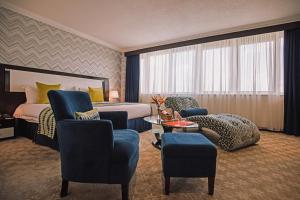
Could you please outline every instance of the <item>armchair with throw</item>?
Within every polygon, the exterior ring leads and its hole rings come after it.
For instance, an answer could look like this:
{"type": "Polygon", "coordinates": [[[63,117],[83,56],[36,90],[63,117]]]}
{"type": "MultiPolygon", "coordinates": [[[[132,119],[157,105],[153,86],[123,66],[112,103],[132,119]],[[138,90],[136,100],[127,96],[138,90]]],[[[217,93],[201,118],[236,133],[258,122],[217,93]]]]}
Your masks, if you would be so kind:
{"type": "Polygon", "coordinates": [[[88,94],[84,92],[74,91],[48,91],[48,97],[55,117],[61,158],[61,174],[62,178],[61,197],[67,196],[68,190],[68,185],[69,181],[85,183],[98,183],[121,184],[122,192],[122,199],[128,199],[128,191],[129,183],[135,171],[139,157],[139,137],[136,131],[127,129],[127,112],[106,112],[100,113],[100,120],[76,120],[74,116],[74,112],[85,112],[93,109],[92,103],[88,94]]]}

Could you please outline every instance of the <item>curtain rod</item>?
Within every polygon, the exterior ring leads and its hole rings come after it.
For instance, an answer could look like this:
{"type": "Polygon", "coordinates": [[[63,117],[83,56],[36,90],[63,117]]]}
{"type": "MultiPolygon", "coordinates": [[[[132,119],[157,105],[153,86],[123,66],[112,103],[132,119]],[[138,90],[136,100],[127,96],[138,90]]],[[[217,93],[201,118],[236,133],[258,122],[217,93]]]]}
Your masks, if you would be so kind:
{"type": "Polygon", "coordinates": [[[138,55],[144,53],[174,48],[192,45],[223,40],[236,38],[254,35],[273,32],[287,30],[298,28],[300,27],[300,21],[296,21],[294,22],[293,22],[281,24],[270,26],[252,29],[229,33],[211,36],[200,38],[189,40],[173,43],[162,45],[146,48],[125,52],[126,57],[134,55],[138,55]]]}

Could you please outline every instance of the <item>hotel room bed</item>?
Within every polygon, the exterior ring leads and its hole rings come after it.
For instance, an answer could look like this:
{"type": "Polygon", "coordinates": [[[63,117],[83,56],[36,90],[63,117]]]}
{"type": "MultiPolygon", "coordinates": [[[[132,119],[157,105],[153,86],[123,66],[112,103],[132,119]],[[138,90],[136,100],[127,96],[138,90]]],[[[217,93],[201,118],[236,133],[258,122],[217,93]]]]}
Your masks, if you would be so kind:
{"type": "MultiPolygon", "coordinates": [[[[150,105],[146,104],[138,103],[116,103],[102,102],[104,103],[99,103],[93,104],[94,108],[98,108],[99,112],[112,111],[127,111],[128,113],[128,118],[129,120],[143,117],[148,116],[151,114],[151,110],[150,105]]],[[[39,117],[40,112],[47,107],[49,107],[49,104],[26,104],[26,103],[18,106],[14,113],[14,117],[17,118],[23,119],[29,122],[38,123],[39,117]]]]}
{"type": "Polygon", "coordinates": [[[42,145],[48,146],[57,150],[57,144],[56,135],[49,137],[41,134],[37,134],[39,121],[39,115],[44,108],[49,107],[49,104],[37,104],[37,82],[38,82],[50,85],[60,85],[62,90],[71,90],[87,92],[89,87],[94,88],[102,88],[104,100],[105,102],[96,104],[93,106],[103,112],[108,111],[128,111],[128,128],[141,132],[152,129],[151,124],[143,120],[143,117],[151,115],[151,105],[135,103],[108,103],[109,99],[109,92],[111,91],[109,83],[109,78],[94,76],[41,69],[22,66],[18,66],[3,64],[0,63],[0,112],[12,115],[16,118],[15,132],[17,136],[24,136],[31,139],[35,142],[42,145]]]}
{"type": "MultiPolygon", "coordinates": [[[[56,149],[58,148],[56,134],[53,139],[41,134],[37,134],[39,120],[39,116],[42,110],[50,106],[47,104],[26,104],[26,103],[18,106],[14,113],[14,117],[16,118],[16,131],[17,135],[21,135],[31,139],[36,143],[56,149]]],[[[94,108],[98,109],[100,113],[101,112],[112,111],[128,111],[128,128],[133,129],[139,132],[143,132],[152,128],[151,124],[143,120],[144,116],[149,116],[151,113],[151,109],[150,105],[146,104],[138,103],[112,103],[105,102],[101,103],[93,104],[94,108]]]]}

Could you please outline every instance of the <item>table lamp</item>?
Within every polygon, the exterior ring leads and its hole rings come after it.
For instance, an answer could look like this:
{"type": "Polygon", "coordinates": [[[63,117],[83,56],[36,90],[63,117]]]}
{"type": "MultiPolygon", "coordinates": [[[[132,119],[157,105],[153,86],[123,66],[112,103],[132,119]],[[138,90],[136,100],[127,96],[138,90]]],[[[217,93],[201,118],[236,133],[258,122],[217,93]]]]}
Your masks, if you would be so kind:
{"type": "Polygon", "coordinates": [[[110,91],[110,97],[112,101],[113,102],[117,102],[117,99],[119,99],[119,94],[117,90],[112,90],[114,91],[110,91]]]}

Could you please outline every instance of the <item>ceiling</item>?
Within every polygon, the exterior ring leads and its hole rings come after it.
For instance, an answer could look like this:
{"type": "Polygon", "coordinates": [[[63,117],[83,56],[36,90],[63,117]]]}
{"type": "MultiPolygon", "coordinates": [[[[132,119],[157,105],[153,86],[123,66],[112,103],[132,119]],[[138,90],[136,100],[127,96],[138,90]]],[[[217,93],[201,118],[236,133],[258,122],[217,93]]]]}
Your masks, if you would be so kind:
{"type": "Polygon", "coordinates": [[[300,20],[300,0],[62,0],[0,0],[10,6],[43,18],[51,21],[75,31],[91,37],[118,50],[132,50],[155,45],[195,38],[197,37],[228,32],[298,20],[300,20]]]}

